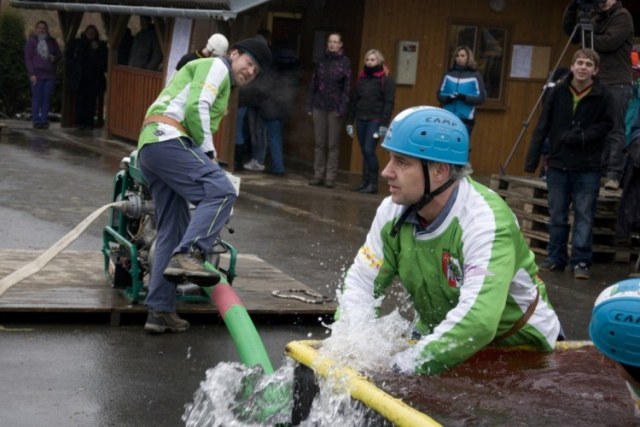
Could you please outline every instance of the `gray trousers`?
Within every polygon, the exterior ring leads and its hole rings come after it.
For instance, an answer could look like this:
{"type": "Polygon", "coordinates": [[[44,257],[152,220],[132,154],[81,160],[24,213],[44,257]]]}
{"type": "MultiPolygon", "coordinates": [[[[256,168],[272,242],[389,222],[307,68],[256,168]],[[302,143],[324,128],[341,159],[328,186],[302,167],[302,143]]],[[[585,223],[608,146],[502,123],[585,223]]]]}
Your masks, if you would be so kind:
{"type": "Polygon", "coordinates": [[[335,181],[337,175],[339,158],[339,147],[340,135],[343,125],[343,118],[337,116],[336,111],[324,111],[314,108],[313,111],[314,135],[315,139],[314,158],[314,178],[321,179],[326,179],[326,181],[335,181]]]}
{"type": "Polygon", "coordinates": [[[167,312],[176,312],[176,285],[164,278],[163,273],[173,254],[180,252],[187,252],[199,249],[205,257],[213,245],[223,227],[228,221],[236,196],[235,189],[223,170],[209,159],[200,148],[195,145],[191,139],[185,137],[145,145],[141,150],[139,156],[141,170],[148,185],[155,207],[155,215],[157,234],[149,281],[149,289],[145,304],[152,310],[167,312]],[[189,209],[189,202],[197,207],[192,213],[189,209]]]}

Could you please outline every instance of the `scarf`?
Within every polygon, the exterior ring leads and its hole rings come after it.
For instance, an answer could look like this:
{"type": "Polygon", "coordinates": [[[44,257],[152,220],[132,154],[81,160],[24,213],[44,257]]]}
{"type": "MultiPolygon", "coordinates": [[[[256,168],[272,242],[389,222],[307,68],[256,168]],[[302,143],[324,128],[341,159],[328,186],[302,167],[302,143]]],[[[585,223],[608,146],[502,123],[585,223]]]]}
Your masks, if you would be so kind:
{"type": "Polygon", "coordinates": [[[49,59],[49,52],[48,45],[46,41],[47,36],[45,35],[40,35],[39,33],[38,38],[37,53],[42,59],[47,60],[49,59]]]}

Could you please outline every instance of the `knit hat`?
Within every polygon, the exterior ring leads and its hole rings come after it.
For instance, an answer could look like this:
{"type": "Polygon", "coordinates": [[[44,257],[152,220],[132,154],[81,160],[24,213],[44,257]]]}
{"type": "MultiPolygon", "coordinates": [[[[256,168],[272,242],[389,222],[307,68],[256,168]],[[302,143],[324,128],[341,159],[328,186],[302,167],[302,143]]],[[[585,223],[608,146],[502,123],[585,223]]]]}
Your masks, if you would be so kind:
{"type": "Polygon", "coordinates": [[[208,40],[206,47],[206,49],[210,52],[211,56],[220,57],[226,55],[227,50],[229,45],[227,38],[223,35],[219,33],[215,33],[208,40]]]}
{"type": "Polygon", "coordinates": [[[271,64],[271,50],[263,38],[254,37],[245,39],[233,44],[232,49],[237,49],[250,55],[258,64],[261,69],[263,69],[271,64]]]}

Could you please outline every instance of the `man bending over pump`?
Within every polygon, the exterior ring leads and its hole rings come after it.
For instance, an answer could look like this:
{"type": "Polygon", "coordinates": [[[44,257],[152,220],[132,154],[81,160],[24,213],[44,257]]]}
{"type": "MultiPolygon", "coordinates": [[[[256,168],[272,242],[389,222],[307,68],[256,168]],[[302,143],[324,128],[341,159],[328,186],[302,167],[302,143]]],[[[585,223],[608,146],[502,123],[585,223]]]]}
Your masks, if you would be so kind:
{"type": "Polygon", "coordinates": [[[341,294],[339,311],[377,310],[376,303],[396,276],[409,294],[419,319],[416,328],[421,337],[416,344],[394,356],[393,368],[405,373],[438,374],[464,361],[488,345],[502,346],[531,345],[540,351],[551,352],[561,332],[560,323],[548,299],[544,283],[539,277],[534,255],[527,245],[511,210],[499,195],[469,177],[468,153],[469,137],[465,126],[459,118],[444,109],[423,106],[406,109],[395,118],[382,144],[390,153],[390,160],[381,175],[388,180],[391,195],[380,204],[366,240],[346,275],[341,294]]]}

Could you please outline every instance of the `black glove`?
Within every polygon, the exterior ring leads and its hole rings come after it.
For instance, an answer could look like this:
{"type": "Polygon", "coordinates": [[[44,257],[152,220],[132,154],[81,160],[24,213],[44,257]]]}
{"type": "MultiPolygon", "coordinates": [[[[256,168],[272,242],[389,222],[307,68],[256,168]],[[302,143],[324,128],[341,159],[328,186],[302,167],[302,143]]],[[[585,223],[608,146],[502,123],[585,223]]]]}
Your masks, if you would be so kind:
{"type": "Polygon", "coordinates": [[[561,141],[565,144],[569,146],[573,146],[578,145],[583,143],[584,138],[582,129],[578,128],[573,128],[567,131],[562,134],[561,141]]]}
{"type": "Polygon", "coordinates": [[[211,159],[215,158],[214,157],[214,151],[207,151],[206,150],[205,155],[211,159]]]}
{"type": "Polygon", "coordinates": [[[464,94],[458,94],[457,99],[464,102],[467,100],[467,96],[464,94]]]}

